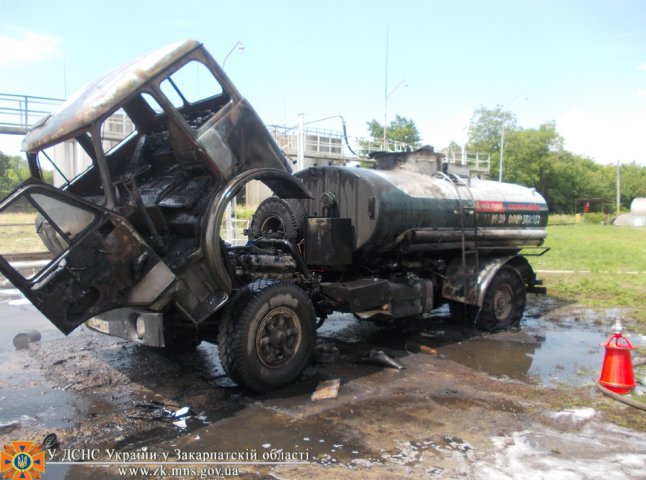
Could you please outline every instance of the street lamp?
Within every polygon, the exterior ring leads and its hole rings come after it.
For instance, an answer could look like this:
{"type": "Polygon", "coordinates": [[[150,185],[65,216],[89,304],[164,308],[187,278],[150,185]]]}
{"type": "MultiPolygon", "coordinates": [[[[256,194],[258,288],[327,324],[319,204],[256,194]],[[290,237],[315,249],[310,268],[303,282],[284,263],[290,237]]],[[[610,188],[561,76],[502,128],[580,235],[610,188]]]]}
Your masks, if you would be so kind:
{"type": "MultiPolygon", "coordinates": [[[[502,183],[503,164],[504,144],[505,122],[504,112],[503,110],[501,133],[500,153],[499,164],[499,177],[498,181],[502,183]]],[[[528,99],[523,92],[515,97],[507,104],[508,109],[516,100],[522,96],[524,99],[528,99]]]]}
{"type": "MultiPolygon", "coordinates": [[[[235,195],[232,200],[228,203],[227,208],[227,214],[226,230],[229,242],[231,239],[236,240],[237,236],[235,228],[234,221],[237,220],[236,215],[236,209],[237,199],[235,195]]],[[[223,70],[227,61],[230,56],[236,49],[241,52],[243,52],[245,48],[241,41],[237,41],[225,57],[221,65],[223,70]]]]}
{"type": "Polygon", "coordinates": [[[388,100],[393,93],[401,86],[407,87],[408,85],[407,81],[403,78],[389,93],[385,94],[384,105],[384,120],[383,135],[384,151],[387,150],[387,136],[386,138],[387,130],[387,120],[388,100]]]}
{"type": "Polygon", "coordinates": [[[223,62],[222,63],[222,67],[223,69],[226,63],[226,62],[231,54],[237,49],[242,52],[243,52],[245,48],[241,41],[237,41],[236,43],[227,54],[224,58],[223,62]]]}

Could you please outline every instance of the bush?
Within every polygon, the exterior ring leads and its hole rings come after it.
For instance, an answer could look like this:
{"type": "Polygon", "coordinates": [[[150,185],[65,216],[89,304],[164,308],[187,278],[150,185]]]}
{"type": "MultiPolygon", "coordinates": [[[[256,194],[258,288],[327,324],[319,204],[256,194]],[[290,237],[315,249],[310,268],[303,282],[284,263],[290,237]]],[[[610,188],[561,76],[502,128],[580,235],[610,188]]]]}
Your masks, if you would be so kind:
{"type": "Polygon", "coordinates": [[[571,214],[550,214],[548,218],[548,225],[569,225],[575,223],[575,215],[571,214]]]}
{"type": "Polygon", "coordinates": [[[591,224],[605,224],[608,219],[609,219],[608,215],[601,212],[593,212],[584,214],[584,222],[591,224]]]}

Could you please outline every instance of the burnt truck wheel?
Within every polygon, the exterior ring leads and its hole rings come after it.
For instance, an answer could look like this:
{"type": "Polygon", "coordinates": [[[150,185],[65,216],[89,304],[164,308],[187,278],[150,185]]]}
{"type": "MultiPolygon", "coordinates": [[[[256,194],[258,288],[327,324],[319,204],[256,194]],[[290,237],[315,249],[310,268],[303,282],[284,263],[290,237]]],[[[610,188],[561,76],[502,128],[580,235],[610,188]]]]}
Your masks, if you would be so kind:
{"type": "Polygon", "coordinates": [[[297,242],[302,238],[303,232],[303,224],[305,216],[305,211],[298,201],[291,199],[286,200],[276,197],[269,197],[259,205],[252,219],[250,226],[251,238],[257,238],[261,237],[285,239],[291,242],[297,242]]]}
{"type": "Polygon", "coordinates": [[[300,287],[288,282],[257,281],[249,285],[235,298],[225,314],[218,336],[219,354],[222,365],[230,378],[240,385],[256,392],[266,392],[288,384],[297,378],[310,360],[315,340],[315,313],[311,302],[307,295],[300,287]]]}
{"type": "Polygon", "coordinates": [[[476,320],[476,326],[484,330],[492,331],[510,328],[518,325],[523,315],[526,303],[526,288],[523,279],[517,270],[509,266],[504,266],[497,272],[487,290],[482,307],[476,320]]]}

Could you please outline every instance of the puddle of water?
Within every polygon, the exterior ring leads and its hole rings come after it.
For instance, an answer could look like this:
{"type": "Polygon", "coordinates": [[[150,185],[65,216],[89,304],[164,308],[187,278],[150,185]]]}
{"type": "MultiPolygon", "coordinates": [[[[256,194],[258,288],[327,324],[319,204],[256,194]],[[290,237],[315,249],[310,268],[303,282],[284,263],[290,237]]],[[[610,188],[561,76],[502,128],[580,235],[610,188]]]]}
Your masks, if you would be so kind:
{"type": "MultiPolygon", "coordinates": [[[[387,348],[406,351],[409,345],[422,344],[438,350],[446,358],[496,377],[515,379],[551,387],[564,384],[578,386],[589,383],[598,377],[605,353],[600,344],[606,341],[609,334],[595,323],[596,311],[579,311],[573,319],[568,316],[559,318],[555,321],[547,321],[540,317],[540,307],[530,307],[520,329],[511,331],[488,334],[451,324],[446,310],[424,320],[414,321],[390,327],[377,327],[366,322],[359,322],[349,315],[331,316],[332,322],[324,324],[319,333],[343,342],[382,346],[387,348]]],[[[640,338],[630,338],[633,345],[643,343],[640,338]]]]}
{"type": "Polygon", "coordinates": [[[570,385],[579,386],[591,381],[600,369],[603,358],[603,350],[599,345],[605,338],[601,332],[577,329],[565,331],[545,331],[543,337],[537,337],[538,343],[530,342],[506,341],[496,338],[486,338],[476,337],[463,342],[448,344],[437,349],[452,360],[496,377],[506,377],[526,381],[537,381],[546,387],[564,383],[570,385]]]}
{"type": "Polygon", "coordinates": [[[532,320],[532,329],[520,335],[530,337],[519,341],[513,338],[513,333],[503,332],[498,334],[472,338],[458,343],[448,344],[437,349],[449,359],[497,377],[504,377],[526,381],[534,381],[549,387],[560,385],[581,386],[597,379],[603,362],[604,350],[600,345],[608,338],[606,334],[588,325],[577,325],[566,328],[547,322],[532,320]]]}
{"type": "Polygon", "coordinates": [[[493,376],[502,377],[506,376],[518,379],[528,380],[527,373],[532,363],[532,356],[536,348],[535,344],[515,342],[502,342],[497,340],[481,338],[475,338],[462,342],[447,344],[437,350],[449,359],[467,366],[473,369],[485,372],[493,376]]]}
{"type": "Polygon", "coordinates": [[[165,446],[171,451],[177,448],[184,451],[227,452],[240,452],[255,451],[259,462],[263,460],[263,454],[280,449],[285,455],[293,454],[306,461],[328,464],[342,463],[358,457],[364,449],[346,433],[340,432],[331,425],[323,425],[315,420],[305,419],[295,421],[291,416],[269,410],[260,406],[249,406],[238,411],[235,415],[213,423],[182,437],[178,437],[165,446]]]}
{"type": "Polygon", "coordinates": [[[543,342],[539,346],[534,353],[530,367],[527,372],[529,376],[541,378],[541,383],[551,386],[562,383],[578,386],[585,384],[598,376],[603,362],[604,350],[600,345],[607,337],[599,331],[590,331],[579,329],[563,331],[546,331],[543,342]]]}

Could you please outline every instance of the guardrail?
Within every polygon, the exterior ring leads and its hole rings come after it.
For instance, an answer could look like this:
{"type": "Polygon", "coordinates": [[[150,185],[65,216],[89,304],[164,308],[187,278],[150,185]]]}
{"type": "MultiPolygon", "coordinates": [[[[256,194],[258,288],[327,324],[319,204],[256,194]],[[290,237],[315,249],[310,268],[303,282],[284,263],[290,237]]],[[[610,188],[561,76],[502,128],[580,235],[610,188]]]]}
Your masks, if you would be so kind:
{"type": "Polygon", "coordinates": [[[8,94],[0,94],[0,128],[3,133],[13,133],[17,134],[24,133],[30,128],[43,118],[52,113],[64,100],[55,98],[8,94]]]}
{"type": "MultiPolygon", "coordinates": [[[[345,161],[365,157],[376,151],[409,151],[413,149],[411,145],[401,142],[386,140],[386,144],[381,140],[362,137],[346,136],[343,132],[321,128],[304,128],[267,125],[268,129],[283,151],[289,155],[298,156],[299,145],[303,146],[304,155],[325,157],[345,161]]],[[[65,100],[55,98],[24,95],[0,94],[0,133],[11,134],[24,134],[40,120],[54,111],[65,100]]],[[[490,154],[459,152],[444,150],[448,162],[465,165],[475,171],[489,173],[490,169],[490,154]]],[[[117,140],[132,130],[132,125],[127,125],[125,115],[114,114],[105,125],[105,137],[119,135],[109,140],[117,140]]]]}
{"type": "MultiPolygon", "coordinates": [[[[345,158],[367,157],[372,152],[388,150],[393,151],[405,151],[415,149],[411,145],[401,142],[387,140],[386,145],[381,141],[362,137],[346,136],[340,131],[318,128],[305,128],[302,132],[304,155],[312,155],[345,158]]],[[[299,146],[299,132],[298,127],[289,127],[274,125],[268,125],[267,127],[281,149],[289,155],[297,155],[299,146]]]]}

